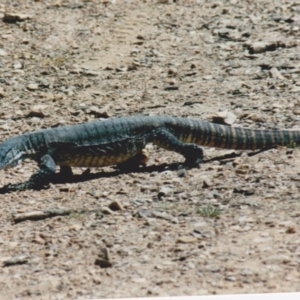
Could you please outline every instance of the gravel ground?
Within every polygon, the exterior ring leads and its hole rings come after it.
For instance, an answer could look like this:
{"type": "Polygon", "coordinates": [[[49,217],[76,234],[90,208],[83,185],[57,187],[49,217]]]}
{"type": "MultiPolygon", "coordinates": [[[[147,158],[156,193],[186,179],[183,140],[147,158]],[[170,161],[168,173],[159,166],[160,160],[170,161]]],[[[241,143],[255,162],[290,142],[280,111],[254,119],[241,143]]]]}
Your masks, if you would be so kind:
{"type": "MultiPolygon", "coordinates": [[[[182,178],[169,166],[183,159],[179,155],[149,145],[150,159],[146,168],[134,173],[118,173],[113,168],[93,169],[90,180],[79,180],[84,168],[74,168],[78,180],[53,184],[47,190],[27,191],[1,195],[0,235],[0,295],[6,299],[81,299],[91,297],[120,297],[279,292],[300,291],[300,214],[299,189],[300,185],[299,150],[282,148],[257,153],[205,148],[205,161],[200,169],[189,170],[182,178]],[[28,220],[29,215],[39,216],[37,221],[28,220]]],[[[269,0],[263,1],[183,1],[51,0],[37,1],[3,0],[0,5],[0,140],[39,129],[123,115],[161,115],[186,116],[210,121],[220,112],[229,113],[234,126],[253,128],[299,128],[300,120],[300,16],[300,3],[296,1],[269,0]]],[[[27,161],[15,168],[1,171],[0,185],[24,181],[38,168],[34,162],[27,161]]]]}

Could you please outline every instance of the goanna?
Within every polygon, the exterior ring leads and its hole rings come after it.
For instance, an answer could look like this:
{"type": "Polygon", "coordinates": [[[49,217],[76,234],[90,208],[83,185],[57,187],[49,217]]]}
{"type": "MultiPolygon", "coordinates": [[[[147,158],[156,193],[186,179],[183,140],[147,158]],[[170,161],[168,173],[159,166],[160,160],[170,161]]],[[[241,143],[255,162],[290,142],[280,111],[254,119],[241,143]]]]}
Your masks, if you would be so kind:
{"type": "Polygon", "coordinates": [[[0,170],[15,166],[27,158],[35,160],[39,164],[39,169],[28,181],[18,184],[10,184],[1,189],[6,192],[30,189],[36,189],[49,183],[51,177],[56,171],[56,166],[60,166],[63,170],[71,171],[71,167],[98,167],[121,164],[132,159],[140,154],[149,142],[167,150],[176,152],[184,156],[185,160],[184,165],[189,168],[196,167],[201,163],[203,156],[203,149],[198,145],[231,149],[247,149],[252,150],[273,148],[277,146],[300,145],[300,130],[267,130],[241,128],[222,125],[186,118],[163,116],[131,116],[97,121],[76,125],[72,125],[42,130],[10,138],[0,144],[0,170]]]}

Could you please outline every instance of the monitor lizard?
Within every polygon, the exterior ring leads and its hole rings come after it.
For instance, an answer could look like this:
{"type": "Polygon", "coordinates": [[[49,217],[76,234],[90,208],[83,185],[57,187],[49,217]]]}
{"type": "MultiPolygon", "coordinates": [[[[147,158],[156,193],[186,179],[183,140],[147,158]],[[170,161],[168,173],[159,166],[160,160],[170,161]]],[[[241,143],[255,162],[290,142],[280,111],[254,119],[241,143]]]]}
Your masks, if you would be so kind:
{"type": "Polygon", "coordinates": [[[64,126],[55,128],[46,129],[9,138],[0,144],[0,170],[15,166],[27,158],[35,160],[39,166],[39,170],[31,176],[28,181],[17,184],[9,184],[2,188],[2,192],[18,191],[29,189],[35,189],[49,183],[50,176],[56,172],[56,166],[60,166],[63,171],[71,172],[71,167],[99,167],[122,164],[132,160],[140,155],[147,143],[151,143],[167,150],[177,152],[185,157],[184,167],[191,168],[199,166],[203,157],[203,150],[199,145],[219,148],[252,150],[273,148],[279,146],[300,145],[300,130],[283,130],[253,129],[227,126],[188,118],[164,116],[130,116],[128,117],[112,118],[103,121],[99,120],[81,124],[64,126]]]}

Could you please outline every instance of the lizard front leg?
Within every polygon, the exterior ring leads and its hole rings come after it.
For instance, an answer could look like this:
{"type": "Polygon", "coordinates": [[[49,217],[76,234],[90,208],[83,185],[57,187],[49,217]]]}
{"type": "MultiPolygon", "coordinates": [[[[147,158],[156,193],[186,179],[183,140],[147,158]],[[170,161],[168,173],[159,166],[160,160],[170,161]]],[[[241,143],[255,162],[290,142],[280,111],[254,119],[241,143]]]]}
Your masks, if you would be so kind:
{"type": "Polygon", "coordinates": [[[56,169],[56,165],[52,157],[48,154],[47,154],[43,156],[42,156],[39,162],[39,169],[36,173],[31,176],[29,180],[23,183],[17,184],[9,184],[0,189],[0,193],[4,193],[16,191],[21,191],[29,189],[37,189],[41,188],[45,185],[49,184],[50,182],[51,175],[55,173],[56,169]]]}

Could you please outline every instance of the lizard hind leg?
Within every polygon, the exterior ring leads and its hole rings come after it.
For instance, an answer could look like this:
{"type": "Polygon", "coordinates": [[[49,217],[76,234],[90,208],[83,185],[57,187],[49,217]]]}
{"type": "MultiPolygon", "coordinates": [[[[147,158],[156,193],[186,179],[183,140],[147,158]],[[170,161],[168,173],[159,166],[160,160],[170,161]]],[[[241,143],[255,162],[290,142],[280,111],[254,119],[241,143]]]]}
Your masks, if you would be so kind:
{"type": "Polygon", "coordinates": [[[191,143],[184,143],[177,139],[170,131],[165,128],[161,128],[156,130],[154,134],[154,144],[160,147],[170,151],[174,151],[184,156],[185,157],[185,161],[182,167],[187,168],[199,168],[201,163],[203,159],[203,151],[201,147],[195,144],[191,143]]]}
{"type": "Polygon", "coordinates": [[[149,155],[148,151],[144,148],[138,153],[134,156],[124,162],[121,163],[117,165],[117,169],[128,172],[129,171],[133,171],[137,169],[141,165],[145,165],[149,159],[149,155]]]}

